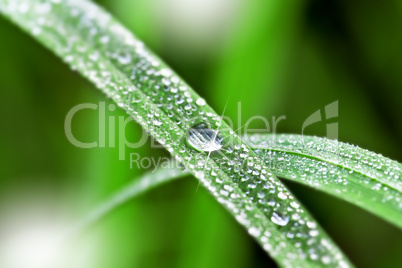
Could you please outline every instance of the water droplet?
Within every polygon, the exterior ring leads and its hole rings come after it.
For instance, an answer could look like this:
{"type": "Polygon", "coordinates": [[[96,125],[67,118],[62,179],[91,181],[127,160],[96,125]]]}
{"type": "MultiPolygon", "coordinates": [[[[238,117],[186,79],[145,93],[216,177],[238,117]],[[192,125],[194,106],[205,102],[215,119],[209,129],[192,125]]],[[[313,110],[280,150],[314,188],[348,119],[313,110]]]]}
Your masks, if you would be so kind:
{"type": "Polygon", "coordinates": [[[32,30],[32,34],[35,35],[35,36],[40,34],[42,30],[40,30],[42,29],[38,27],[34,27],[32,30]]]}
{"type": "Polygon", "coordinates": [[[203,98],[199,98],[196,100],[196,104],[200,106],[204,106],[206,103],[204,99],[203,98]]]}
{"type": "Polygon", "coordinates": [[[100,42],[104,44],[108,43],[110,39],[109,36],[105,35],[100,38],[100,42]]]}
{"type": "Polygon", "coordinates": [[[258,237],[260,235],[261,231],[255,227],[250,227],[252,228],[248,228],[250,229],[248,230],[251,235],[255,237],[258,237]]]}
{"type": "Polygon", "coordinates": [[[90,54],[89,57],[92,61],[97,61],[99,57],[99,53],[98,52],[94,52],[90,54]]]}
{"type": "Polygon", "coordinates": [[[36,8],[36,12],[41,13],[39,14],[44,14],[50,12],[52,8],[51,4],[49,3],[45,3],[38,5],[36,8]]]}
{"type": "Polygon", "coordinates": [[[155,120],[153,121],[154,125],[158,126],[162,125],[162,122],[158,120],[155,120]]]}
{"type": "Polygon", "coordinates": [[[308,233],[313,237],[314,237],[318,235],[319,234],[318,230],[312,230],[308,233]]]}
{"type": "Polygon", "coordinates": [[[132,59],[130,54],[128,53],[123,54],[118,55],[118,58],[117,56],[118,61],[122,64],[127,64],[131,63],[132,59]]]}
{"type": "Polygon", "coordinates": [[[281,226],[285,226],[289,221],[289,217],[288,216],[284,216],[277,212],[273,212],[272,216],[271,217],[271,221],[276,224],[281,226]]]}
{"type": "Polygon", "coordinates": [[[279,192],[278,195],[279,198],[282,199],[287,199],[288,196],[283,192],[279,192]]]}
{"type": "Polygon", "coordinates": [[[316,223],[311,221],[309,221],[306,223],[308,227],[313,229],[316,228],[316,223]]]}
{"type": "Polygon", "coordinates": [[[300,205],[296,202],[294,201],[289,204],[292,206],[292,207],[297,209],[297,207],[298,209],[300,205]]]}
{"type": "Polygon", "coordinates": [[[167,68],[164,68],[160,70],[160,74],[165,77],[170,77],[172,75],[172,71],[171,70],[167,68]]]}
{"type": "Polygon", "coordinates": [[[222,147],[222,143],[223,139],[220,133],[217,131],[208,127],[206,123],[200,123],[195,125],[188,130],[187,137],[187,141],[191,146],[200,151],[210,152],[220,150],[222,147]]]}
{"type": "Polygon", "coordinates": [[[178,165],[179,169],[186,172],[187,171],[188,171],[184,164],[182,163],[178,163],[178,165]]]}
{"type": "Polygon", "coordinates": [[[331,262],[331,258],[328,256],[323,256],[321,259],[324,264],[329,264],[331,262]]]}

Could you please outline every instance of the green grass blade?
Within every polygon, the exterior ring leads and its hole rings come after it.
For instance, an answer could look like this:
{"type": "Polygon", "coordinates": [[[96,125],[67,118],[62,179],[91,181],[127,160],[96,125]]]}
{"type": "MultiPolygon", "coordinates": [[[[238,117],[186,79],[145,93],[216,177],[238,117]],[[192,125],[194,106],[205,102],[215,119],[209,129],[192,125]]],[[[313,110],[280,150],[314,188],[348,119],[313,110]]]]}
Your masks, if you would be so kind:
{"type": "Polygon", "coordinates": [[[268,167],[278,176],[295,181],[328,193],[365,209],[402,228],[402,165],[397,162],[383,156],[355,146],[329,139],[309,136],[291,135],[282,134],[280,135],[254,135],[247,137],[247,142],[257,155],[263,158],[268,167]]]}
{"type": "MultiPolygon", "coordinates": [[[[369,211],[390,222],[402,228],[402,220],[400,216],[402,212],[402,190],[393,188],[389,185],[400,185],[402,172],[402,165],[395,161],[356,146],[324,138],[298,135],[284,134],[276,135],[267,134],[263,135],[253,135],[246,138],[247,142],[250,146],[267,164],[276,175],[305,185],[330,194],[347,201],[369,211]]],[[[94,220],[99,219],[119,206],[136,196],[138,192],[132,190],[133,186],[139,184],[146,186],[145,180],[152,180],[148,186],[155,186],[154,182],[159,183],[181,177],[186,174],[175,168],[160,168],[156,174],[147,176],[127,187],[100,207],[105,207],[109,209],[99,209],[103,212],[94,220]],[[116,197],[120,202],[115,202],[116,197]]]]}
{"type": "Polygon", "coordinates": [[[85,217],[74,226],[71,232],[71,235],[79,234],[98,222],[108,214],[131,199],[135,197],[172,180],[180,178],[189,174],[173,166],[171,167],[162,168],[152,173],[148,173],[135,180],[114,195],[110,197],[85,216],[85,217]]]}
{"type": "Polygon", "coordinates": [[[91,81],[109,97],[135,119],[179,161],[183,163],[190,172],[195,175],[220,203],[224,205],[228,210],[278,263],[284,266],[321,266],[325,264],[330,267],[349,266],[347,259],[305,209],[255,154],[247,146],[195,92],[113,17],[93,3],[85,0],[48,1],[32,0],[0,0],[0,12],[33,36],[60,57],[74,69],[91,81]],[[222,148],[213,153],[197,150],[185,141],[191,127],[199,121],[206,122],[214,131],[218,130],[223,139],[222,148]]]}

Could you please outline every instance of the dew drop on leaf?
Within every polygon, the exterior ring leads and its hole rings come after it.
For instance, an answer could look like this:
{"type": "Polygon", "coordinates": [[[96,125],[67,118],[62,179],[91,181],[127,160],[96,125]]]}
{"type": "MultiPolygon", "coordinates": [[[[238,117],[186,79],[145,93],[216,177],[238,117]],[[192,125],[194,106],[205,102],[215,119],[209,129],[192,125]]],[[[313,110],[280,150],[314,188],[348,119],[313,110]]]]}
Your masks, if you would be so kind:
{"type": "Polygon", "coordinates": [[[289,218],[288,216],[284,216],[277,212],[273,212],[272,216],[271,217],[271,221],[276,224],[281,226],[285,226],[289,222],[289,218]]]}
{"type": "Polygon", "coordinates": [[[117,60],[118,58],[118,61],[122,64],[127,64],[131,63],[132,59],[130,54],[129,53],[125,53],[125,54],[118,55],[117,60]]]}
{"type": "Polygon", "coordinates": [[[200,106],[204,106],[206,103],[204,99],[202,98],[198,98],[196,102],[196,104],[200,106]]]}
{"type": "Polygon", "coordinates": [[[206,123],[198,123],[190,128],[187,133],[187,138],[186,136],[187,141],[191,146],[197,150],[207,152],[219,151],[222,147],[222,143],[223,139],[221,134],[216,130],[209,128],[206,123]]]}

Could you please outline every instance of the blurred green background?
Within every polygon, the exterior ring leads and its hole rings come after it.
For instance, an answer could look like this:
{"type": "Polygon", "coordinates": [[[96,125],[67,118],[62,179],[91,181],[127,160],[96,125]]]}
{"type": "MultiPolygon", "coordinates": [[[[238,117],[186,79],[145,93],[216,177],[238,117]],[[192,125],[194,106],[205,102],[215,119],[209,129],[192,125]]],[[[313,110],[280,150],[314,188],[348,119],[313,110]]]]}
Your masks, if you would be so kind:
{"type": "MultiPolygon", "coordinates": [[[[402,161],[402,52],[402,1],[346,0],[251,0],[117,0],[98,2],[118,18],[176,71],[221,115],[226,104],[225,115],[232,119],[236,130],[252,116],[261,115],[268,118],[286,116],[278,125],[277,133],[300,133],[304,120],[315,111],[334,101],[339,101],[339,117],[330,121],[339,123],[339,139],[382,154],[395,160],[402,161]]],[[[80,149],[69,143],[64,132],[65,116],[71,108],[80,103],[111,103],[102,93],[27,35],[0,17],[0,93],[3,101],[0,107],[0,223],[24,221],[28,225],[36,221],[79,219],[100,202],[147,170],[130,168],[128,160],[120,161],[117,148],[80,149]]],[[[191,177],[163,186],[131,201],[100,222],[83,236],[72,251],[68,267],[102,268],[115,267],[276,267],[273,262],[223,208],[191,177]]],[[[347,203],[299,185],[286,182],[354,263],[361,267],[401,267],[402,231],[384,221],[347,203]]],[[[98,116],[96,111],[84,110],[73,121],[73,134],[82,141],[95,141],[98,136],[98,116]]],[[[156,159],[169,154],[163,149],[153,149],[149,140],[141,149],[127,149],[126,156],[133,152],[156,159]]],[[[131,142],[140,139],[143,130],[137,123],[131,123],[125,134],[131,142]]],[[[306,134],[325,136],[325,121],[308,127],[306,134]]],[[[125,116],[124,111],[107,111],[106,116],[125,116]]],[[[262,122],[255,122],[255,127],[263,127],[262,122]]]]}

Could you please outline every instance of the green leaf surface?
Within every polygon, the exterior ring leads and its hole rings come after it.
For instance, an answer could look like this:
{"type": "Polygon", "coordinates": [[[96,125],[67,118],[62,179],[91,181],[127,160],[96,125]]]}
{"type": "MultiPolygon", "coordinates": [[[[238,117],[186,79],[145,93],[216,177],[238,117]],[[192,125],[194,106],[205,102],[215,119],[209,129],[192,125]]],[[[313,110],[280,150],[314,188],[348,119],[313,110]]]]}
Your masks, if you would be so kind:
{"type": "Polygon", "coordinates": [[[266,166],[262,159],[258,157],[196,93],[124,27],[109,14],[91,2],[79,0],[53,1],[26,0],[0,0],[0,12],[33,36],[60,57],[75,70],[91,81],[138,122],[193,174],[197,177],[219,202],[223,204],[230,212],[281,266],[304,267],[320,266],[339,267],[350,266],[348,260],[304,208],[266,166]],[[201,122],[207,127],[204,131],[193,127],[201,122]]]}
{"type": "Polygon", "coordinates": [[[402,178],[402,165],[397,162],[383,156],[353,145],[323,138],[308,136],[280,134],[282,135],[252,135],[245,139],[256,154],[263,158],[266,164],[277,176],[292,180],[323,191],[361,207],[402,228],[402,178]]]}
{"type": "MultiPolygon", "coordinates": [[[[254,135],[244,138],[256,154],[260,156],[277,176],[291,180],[330,194],[347,201],[371,212],[401,228],[402,224],[401,214],[402,210],[402,190],[394,188],[390,185],[400,186],[402,173],[402,165],[397,162],[383,156],[355,146],[333,140],[317,137],[286,134],[275,135],[269,134],[254,135]]],[[[121,193],[120,203],[115,203],[113,198],[104,203],[110,203],[109,208],[106,212],[112,211],[114,206],[121,204],[136,196],[136,192],[131,193],[132,186],[128,186],[121,193]]],[[[172,176],[181,177],[186,174],[176,168],[176,174],[172,168],[161,168],[154,176],[161,176],[159,180],[172,180],[172,176]]],[[[151,174],[143,178],[148,179],[151,174]]],[[[98,217],[103,217],[106,213],[98,217]]]]}

